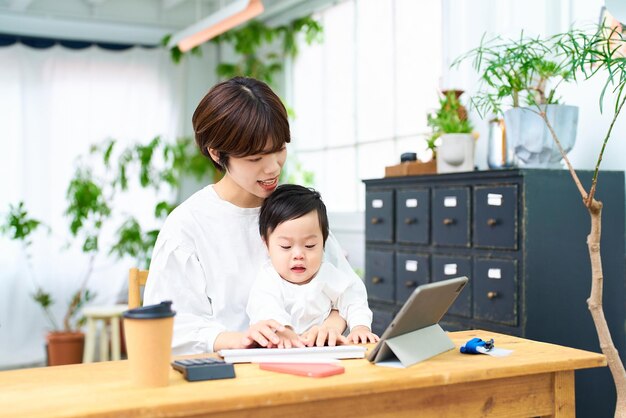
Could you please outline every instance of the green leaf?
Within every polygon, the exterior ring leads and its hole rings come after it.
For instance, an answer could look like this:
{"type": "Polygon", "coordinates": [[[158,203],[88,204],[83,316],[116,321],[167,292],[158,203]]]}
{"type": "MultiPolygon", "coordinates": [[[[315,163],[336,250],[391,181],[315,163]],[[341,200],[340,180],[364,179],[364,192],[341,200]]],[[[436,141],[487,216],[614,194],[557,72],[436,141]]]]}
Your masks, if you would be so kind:
{"type": "Polygon", "coordinates": [[[10,239],[23,242],[27,246],[31,245],[30,237],[40,226],[44,226],[41,221],[31,217],[30,218],[22,200],[16,205],[9,204],[9,209],[4,222],[0,226],[0,234],[7,235],[10,239]]]}
{"type": "Polygon", "coordinates": [[[32,295],[33,298],[36,302],[40,304],[42,308],[46,309],[50,307],[54,304],[54,300],[52,298],[51,294],[47,292],[44,292],[42,288],[38,288],[36,293],[32,295]]]}

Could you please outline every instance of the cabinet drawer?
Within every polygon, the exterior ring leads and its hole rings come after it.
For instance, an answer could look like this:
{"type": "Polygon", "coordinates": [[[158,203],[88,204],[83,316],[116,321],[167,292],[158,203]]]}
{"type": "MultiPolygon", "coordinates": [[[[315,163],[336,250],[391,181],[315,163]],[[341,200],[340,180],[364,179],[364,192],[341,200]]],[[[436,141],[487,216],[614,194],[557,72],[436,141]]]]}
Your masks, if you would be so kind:
{"type": "Polygon", "coordinates": [[[453,304],[448,311],[448,313],[465,317],[472,317],[472,275],[471,260],[469,257],[457,256],[446,256],[432,255],[432,282],[439,281],[462,276],[466,276],[470,279],[453,304]]]}
{"type": "Polygon", "coordinates": [[[517,213],[518,201],[518,189],[516,184],[497,187],[478,187],[474,188],[473,233],[473,243],[475,247],[518,249],[518,217],[517,213]]]}
{"type": "Polygon", "coordinates": [[[370,241],[393,242],[394,224],[393,213],[394,215],[393,206],[394,202],[393,197],[393,191],[381,191],[377,192],[366,192],[366,208],[365,212],[366,226],[366,240],[370,241]]]}
{"type": "Polygon", "coordinates": [[[412,253],[406,253],[398,252],[396,255],[396,271],[395,298],[397,303],[402,304],[406,301],[415,288],[419,285],[428,283],[430,275],[429,256],[412,253]]]}
{"type": "Polygon", "coordinates": [[[503,260],[476,258],[474,261],[474,272],[473,276],[474,286],[474,318],[509,325],[517,325],[517,264],[516,260],[503,260]]]}
{"type": "Polygon", "coordinates": [[[443,246],[454,246],[469,247],[470,243],[470,225],[469,221],[470,211],[470,195],[469,188],[464,187],[462,188],[439,188],[433,190],[432,207],[432,238],[433,244],[443,246]]]}
{"type": "Polygon", "coordinates": [[[366,270],[367,274],[365,282],[369,298],[386,301],[394,302],[395,291],[394,280],[394,259],[393,252],[389,251],[368,250],[366,253],[366,270]]]}
{"type": "Polygon", "coordinates": [[[406,243],[429,244],[430,218],[430,194],[427,188],[422,190],[405,190],[397,191],[395,204],[396,212],[396,241],[406,243]]]}

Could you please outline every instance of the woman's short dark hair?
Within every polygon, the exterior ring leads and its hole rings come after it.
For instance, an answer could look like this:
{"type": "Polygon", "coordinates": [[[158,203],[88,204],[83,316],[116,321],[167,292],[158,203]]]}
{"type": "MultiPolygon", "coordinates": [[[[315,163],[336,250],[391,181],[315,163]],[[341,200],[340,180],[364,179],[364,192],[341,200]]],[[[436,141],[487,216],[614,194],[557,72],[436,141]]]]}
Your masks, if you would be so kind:
{"type": "Polygon", "coordinates": [[[320,195],[316,190],[297,185],[286,184],[278,186],[276,190],[268,197],[264,201],[260,209],[259,222],[259,231],[262,238],[267,242],[270,234],[283,222],[299,218],[313,211],[317,212],[324,245],[329,233],[328,219],[325,205],[322,200],[320,195]]]}
{"type": "Polygon", "coordinates": [[[193,115],[192,120],[196,142],[201,152],[212,161],[219,170],[223,171],[228,167],[228,156],[239,157],[276,152],[282,149],[286,143],[290,143],[290,132],[287,112],[280,99],[267,84],[252,78],[236,77],[213,86],[200,102],[193,115]],[[209,153],[209,148],[215,149],[220,157],[218,162],[213,161],[209,153]],[[272,148],[266,149],[269,140],[272,148]]]}

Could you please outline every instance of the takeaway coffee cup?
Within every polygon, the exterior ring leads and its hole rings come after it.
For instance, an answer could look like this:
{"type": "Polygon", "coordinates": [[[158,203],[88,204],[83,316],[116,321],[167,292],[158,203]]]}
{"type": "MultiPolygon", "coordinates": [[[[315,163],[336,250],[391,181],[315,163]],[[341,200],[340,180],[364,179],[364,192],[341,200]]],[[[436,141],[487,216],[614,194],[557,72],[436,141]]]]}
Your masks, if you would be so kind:
{"type": "Polygon", "coordinates": [[[149,387],[163,387],[169,384],[171,353],[171,346],[173,331],[173,324],[175,312],[171,308],[172,301],[164,301],[159,304],[146,306],[123,312],[126,347],[128,356],[131,383],[136,386],[149,387]]]}

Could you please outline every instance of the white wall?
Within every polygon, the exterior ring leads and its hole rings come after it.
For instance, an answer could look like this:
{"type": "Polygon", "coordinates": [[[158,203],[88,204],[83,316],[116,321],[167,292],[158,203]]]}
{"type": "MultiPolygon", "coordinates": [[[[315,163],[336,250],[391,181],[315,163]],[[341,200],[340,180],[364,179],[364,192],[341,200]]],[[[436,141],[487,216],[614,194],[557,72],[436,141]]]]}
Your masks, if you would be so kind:
{"type": "Polygon", "coordinates": [[[364,229],[364,213],[347,213],[329,213],[329,225],[332,232],[341,245],[352,267],[360,273],[364,273],[364,267],[365,263],[364,256],[364,244],[365,240],[364,229]]]}

